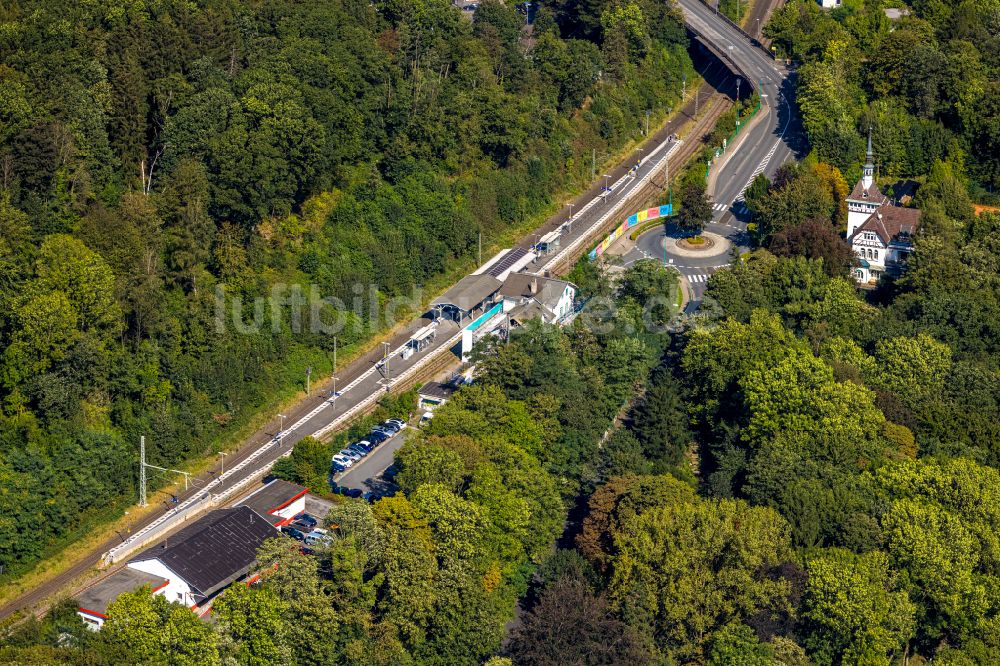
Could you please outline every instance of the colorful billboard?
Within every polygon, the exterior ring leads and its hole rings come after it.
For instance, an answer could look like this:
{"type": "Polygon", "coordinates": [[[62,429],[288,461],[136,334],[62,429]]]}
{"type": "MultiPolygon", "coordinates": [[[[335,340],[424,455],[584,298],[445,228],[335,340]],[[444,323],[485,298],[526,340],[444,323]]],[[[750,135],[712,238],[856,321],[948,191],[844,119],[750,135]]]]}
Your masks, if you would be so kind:
{"type": "Polygon", "coordinates": [[[666,205],[647,209],[636,213],[630,216],[589,253],[589,258],[593,260],[602,255],[605,250],[616,240],[622,236],[628,230],[640,223],[657,219],[671,215],[672,211],[672,205],[666,205]]]}

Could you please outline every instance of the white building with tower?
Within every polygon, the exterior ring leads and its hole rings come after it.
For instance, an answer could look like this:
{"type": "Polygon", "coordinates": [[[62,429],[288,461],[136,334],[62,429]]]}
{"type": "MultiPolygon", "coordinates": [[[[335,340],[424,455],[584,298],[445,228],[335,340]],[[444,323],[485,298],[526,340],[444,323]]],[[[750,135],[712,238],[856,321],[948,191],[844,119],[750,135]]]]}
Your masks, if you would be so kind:
{"type": "Polygon", "coordinates": [[[906,259],[913,251],[913,238],[919,228],[920,210],[898,206],[882,193],[874,181],[874,157],[870,132],[862,177],[846,199],[848,211],[847,240],[858,259],[858,264],[853,271],[855,279],[862,284],[876,284],[884,274],[895,275],[900,272],[906,259]]]}

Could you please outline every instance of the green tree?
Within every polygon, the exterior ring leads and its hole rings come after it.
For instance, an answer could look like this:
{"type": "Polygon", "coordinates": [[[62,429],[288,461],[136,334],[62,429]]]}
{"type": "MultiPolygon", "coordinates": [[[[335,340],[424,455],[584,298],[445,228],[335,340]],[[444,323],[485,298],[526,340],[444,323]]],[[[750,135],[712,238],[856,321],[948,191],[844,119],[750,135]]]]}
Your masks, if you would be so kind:
{"type": "Polygon", "coordinates": [[[430,483],[440,484],[454,493],[461,492],[464,481],[464,465],[459,455],[451,450],[437,444],[408,442],[396,455],[396,463],[399,468],[397,481],[401,489],[408,494],[415,492],[420,486],[430,483]]]}
{"type": "Polygon", "coordinates": [[[890,664],[895,655],[902,654],[915,629],[915,607],[901,586],[895,573],[890,570],[888,556],[879,550],[857,555],[838,549],[830,549],[808,559],[806,567],[809,574],[803,606],[802,617],[809,627],[806,644],[821,663],[853,663],[890,664]]]}
{"type": "Polygon", "coordinates": [[[169,602],[161,595],[153,595],[147,585],[138,590],[122,594],[108,607],[106,620],[101,631],[101,638],[105,648],[123,661],[135,661],[139,663],[161,663],[180,666],[199,664],[221,664],[218,636],[210,625],[203,623],[187,606],[169,602]]]}
{"type": "Polygon", "coordinates": [[[911,398],[917,398],[938,393],[942,390],[951,366],[951,349],[945,344],[937,341],[925,333],[920,333],[914,338],[899,337],[880,341],[876,345],[875,356],[879,369],[874,378],[874,383],[878,388],[911,398]]]}
{"type": "Polygon", "coordinates": [[[676,465],[681,462],[693,439],[687,425],[688,419],[680,385],[666,369],[655,373],[650,385],[637,406],[635,412],[633,428],[647,456],[660,465],[676,465]]]}
{"type": "Polygon", "coordinates": [[[712,220],[712,203],[706,194],[704,185],[692,182],[685,185],[680,192],[681,206],[679,211],[675,218],[676,222],[680,228],[694,235],[700,234],[706,224],[712,220]]]}
{"type": "Polygon", "coordinates": [[[779,613],[787,611],[789,587],[787,580],[766,575],[787,557],[790,549],[788,525],[776,512],[734,500],[688,501],[653,508],[624,523],[614,536],[618,552],[613,559],[608,591],[612,606],[645,635],[655,641],[662,652],[677,659],[694,659],[700,654],[705,636],[732,621],[744,619],[760,611],[779,613]]]}
{"type": "Polygon", "coordinates": [[[38,290],[59,291],[65,294],[77,314],[77,323],[81,330],[106,330],[116,325],[122,314],[114,296],[115,279],[112,272],[102,258],[77,239],[64,235],[54,235],[46,238],[42,243],[36,265],[38,290]]]}
{"type": "Polygon", "coordinates": [[[731,623],[716,631],[709,640],[705,663],[715,666],[731,665],[736,666],[771,666],[775,663],[773,652],[767,644],[761,643],[750,627],[737,623],[731,623]]]}
{"type": "Polygon", "coordinates": [[[286,642],[287,631],[285,618],[288,607],[271,589],[236,584],[230,587],[222,597],[213,605],[225,634],[238,644],[237,660],[240,664],[261,665],[288,661],[291,654],[286,642]]]}

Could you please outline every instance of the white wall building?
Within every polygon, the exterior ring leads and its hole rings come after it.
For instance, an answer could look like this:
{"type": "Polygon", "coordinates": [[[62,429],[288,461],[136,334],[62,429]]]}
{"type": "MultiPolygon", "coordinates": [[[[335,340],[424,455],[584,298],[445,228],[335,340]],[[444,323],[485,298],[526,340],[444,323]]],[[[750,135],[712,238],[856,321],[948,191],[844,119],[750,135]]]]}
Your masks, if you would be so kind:
{"type": "Polygon", "coordinates": [[[913,252],[913,238],[919,228],[920,210],[895,206],[880,191],[874,181],[874,158],[871,139],[869,134],[867,154],[862,177],[846,200],[848,209],[847,239],[859,261],[854,270],[854,278],[861,284],[875,284],[885,274],[899,274],[908,255],[913,252]]]}
{"type": "Polygon", "coordinates": [[[244,578],[256,568],[256,551],[265,541],[279,536],[278,529],[303,512],[307,489],[281,480],[274,480],[247,497],[236,507],[212,511],[129,561],[126,567],[77,594],[79,614],[92,629],[99,630],[107,618],[107,609],[120,594],[148,585],[154,594],[163,596],[167,601],[183,604],[202,616],[210,610],[214,599],[233,582],[244,578]]]}
{"type": "Polygon", "coordinates": [[[498,292],[503,299],[504,312],[511,313],[516,309],[529,309],[546,323],[557,323],[573,312],[573,306],[576,294],[576,286],[568,281],[527,273],[516,273],[509,276],[498,292]]]}
{"type": "Polygon", "coordinates": [[[870,133],[868,143],[865,166],[863,168],[863,175],[847,198],[848,220],[847,237],[850,238],[861,225],[865,223],[878,208],[889,203],[888,197],[883,195],[874,181],[874,158],[870,133]]]}

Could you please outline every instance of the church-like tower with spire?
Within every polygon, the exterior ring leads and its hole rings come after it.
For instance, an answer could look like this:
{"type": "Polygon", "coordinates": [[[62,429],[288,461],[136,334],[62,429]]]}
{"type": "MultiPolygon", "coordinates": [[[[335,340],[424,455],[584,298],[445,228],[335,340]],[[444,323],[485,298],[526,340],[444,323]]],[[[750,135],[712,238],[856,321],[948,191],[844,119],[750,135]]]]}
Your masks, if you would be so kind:
{"type": "Polygon", "coordinates": [[[858,259],[853,272],[855,279],[863,285],[875,285],[885,274],[896,275],[902,270],[905,260],[913,250],[913,237],[919,228],[920,210],[892,205],[887,197],[881,193],[874,181],[874,156],[870,129],[869,131],[867,153],[862,177],[847,198],[848,216],[847,240],[858,259]]]}
{"type": "Polygon", "coordinates": [[[866,159],[863,169],[863,175],[853,189],[846,201],[848,210],[847,237],[850,238],[855,232],[879,207],[888,203],[888,198],[883,195],[874,181],[874,157],[872,142],[871,130],[869,130],[866,159]]]}

